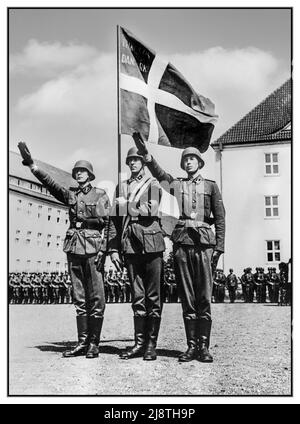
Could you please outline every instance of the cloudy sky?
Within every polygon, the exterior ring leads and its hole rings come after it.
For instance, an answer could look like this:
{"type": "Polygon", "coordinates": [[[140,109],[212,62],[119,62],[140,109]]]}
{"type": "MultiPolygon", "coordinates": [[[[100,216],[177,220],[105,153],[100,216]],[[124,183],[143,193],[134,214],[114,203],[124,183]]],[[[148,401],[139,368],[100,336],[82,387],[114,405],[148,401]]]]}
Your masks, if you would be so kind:
{"type": "Polygon", "coordinates": [[[290,10],[286,9],[143,9],[11,9],[9,14],[10,124],[10,149],[15,151],[18,140],[26,141],[35,157],[69,171],[75,161],[81,158],[92,160],[97,175],[107,180],[116,178],[117,132],[116,28],[118,24],[127,28],[148,45],[176,66],[196,90],[214,102],[219,119],[212,138],[217,138],[261,101],[290,77],[291,45],[290,10]]]}

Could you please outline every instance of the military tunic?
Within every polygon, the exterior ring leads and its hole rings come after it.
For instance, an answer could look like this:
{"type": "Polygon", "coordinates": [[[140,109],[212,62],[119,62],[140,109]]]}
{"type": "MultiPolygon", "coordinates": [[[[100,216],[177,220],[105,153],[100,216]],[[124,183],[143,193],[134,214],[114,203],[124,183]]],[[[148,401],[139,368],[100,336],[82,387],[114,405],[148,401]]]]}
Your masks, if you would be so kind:
{"type": "Polygon", "coordinates": [[[96,256],[99,251],[106,252],[106,237],[102,237],[101,231],[108,228],[108,218],[110,206],[108,197],[104,190],[93,187],[89,184],[82,188],[80,186],[67,189],[58,184],[46,173],[39,169],[33,169],[33,173],[50,192],[56,199],[69,207],[69,212],[70,226],[66,234],[63,250],[67,254],[69,270],[73,288],[73,302],[76,309],[77,315],[85,316],[89,316],[102,319],[105,307],[105,302],[103,278],[101,272],[97,271],[95,261],[96,256]]]}
{"type": "Polygon", "coordinates": [[[110,222],[109,231],[108,252],[119,251],[124,257],[132,292],[132,307],[134,316],[160,318],[162,306],[161,287],[161,278],[163,261],[162,256],[165,246],[159,219],[159,205],[162,193],[159,185],[156,180],[141,173],[137,178],[131,178],[123,182],[120,187],[117,187],[116,193],[128,201],[124,207],[117,207],[115,201],[110,222]]]}
{"type": "Polygon", "coordinates": [[[213,284],[211,262],[213,250],[224,252],[225,222],[225,212],[220,192],[216,183],[198,176],[192,179],[186,178],[179,179],[173,177],[162,169],[153,157],[147,164],[148,168],[152,174],[170,194],[176,197],[180,211],[180,217],[171,236],[173,243],[175,273],[183,310],[183,318],[190,320],[197,319],[211,321],[211,298],[213,284]],[[215,235],[211,228],[213,223],[215,227],[215,235]]]}

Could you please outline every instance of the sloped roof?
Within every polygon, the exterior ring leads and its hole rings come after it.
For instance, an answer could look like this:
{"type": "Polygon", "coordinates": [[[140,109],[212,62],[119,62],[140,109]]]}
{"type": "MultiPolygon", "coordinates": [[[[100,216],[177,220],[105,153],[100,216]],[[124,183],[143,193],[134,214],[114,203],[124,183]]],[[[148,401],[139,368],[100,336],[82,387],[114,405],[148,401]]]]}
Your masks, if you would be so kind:
{"type": "Polygon", "coordinates": [[[269,141],[273,141],[291,140],[291,91],[292,87],[291,79],[289,79],[253,109],[220,137],[212,143],[212,146],[217,145],[221,142],[223,145],[232,144],[237,144],[256,143],[269,141]]]}
{"type": "MultiPolygon", "coordinates": [[[[9,150],[9,175],[17,177],[25,180],[34,182],[38,184],[38,181],[30,171],[28,168],[22,165],[22,160],[21,155],[17,153],[9,150]]],[[[35,163],[42,169],[46,172],[59,184],[67,188],[71,186],[76,186],[76,184],[72,177],[70,173],[34,158],[35,163]]]]}

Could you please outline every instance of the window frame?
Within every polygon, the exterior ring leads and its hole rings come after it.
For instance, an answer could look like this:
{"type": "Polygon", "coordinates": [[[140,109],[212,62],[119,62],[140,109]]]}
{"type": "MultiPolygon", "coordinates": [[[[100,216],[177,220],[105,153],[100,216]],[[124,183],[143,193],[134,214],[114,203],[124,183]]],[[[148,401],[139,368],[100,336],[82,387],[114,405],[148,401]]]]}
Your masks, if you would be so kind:
{"type": "Polygon", "coordinates": [[[264,176],[267,177],[275,177],[280,176],[279,161],[279,152],[277,151],[273,152],[264,152],[264,176]],[[273,172],[273,166],[276,165],[278,166],[278,172],[276,173],[273,172]],[[271,173],[267,173],[266,167],[269,166],[267,165],[271,166],[271,173]],[[276,154],[277,154],[277,162],[273,162],[273,155],[276,154]],[[271,155],[270,156],[271,161],[269,162],[266,161],[266,157],[267,155],[271,155]]]}

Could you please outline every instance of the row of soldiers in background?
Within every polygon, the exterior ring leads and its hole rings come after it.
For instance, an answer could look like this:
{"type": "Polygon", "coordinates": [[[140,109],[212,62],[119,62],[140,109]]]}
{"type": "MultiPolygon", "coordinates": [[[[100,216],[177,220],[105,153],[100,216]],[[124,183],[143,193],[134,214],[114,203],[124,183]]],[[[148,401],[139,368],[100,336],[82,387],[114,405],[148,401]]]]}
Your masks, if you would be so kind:
{"type": "Polygon", "coordinates": [[[50,273],[46,272],[40,273],[31,273],[24,272],[20,273],[9,273],[9,303],[14,304],[45,304],[72,303],[72,287],[70,277],[67,272],[63,273],[54,272],[50,273]]]}
{"type": "Polygon", "coordinates": [[[243,274],[240,279],[233,273],[233,269],[230,269],[227,278],[222,269],[217,269],[214,274],[214,281],[212,297],[212,301],[216,303],[223,303],[225,298],[225,289],[227,289],[229,297],[231,303],[234,303],[237,298],[239,285],[241,285],[242,293],[242,297],[245,303],[253,303],[254,299],[258,303],[266,303],[268,298],[269,303],[276,303],[282,305],[291,305],[291,283],[289,283],[288,274],[288,269],[287,264],[283,262],[279,264],[279,273],[277,273],[275,267],[269,267],[267,274],[262,267],[257,267],[255,273],[252,273],[252,268],[250,267],[245,268],[243,274]]]}
{"type": "MultiPolygon", "coordinates": [[[[72,287],[70,277],[67,272],[63,273],[54,272],[50,273],[45,272],[41,273],[30,273],[24,272],[20,273],[9,273],[9,304],[53,304],[72,303],[73,299],[72,294],[72,287]]],[[[123,272],[118,272],[110,268],[109,271],[105,271],[104,276],[104,286],[106,303],[131,303],[131,288],[126,268],[123,272]]],[[[163,286],[163,301],[168,303],[173,302],[179,302],[179,300],[174,272],[168,269],[165,276],[165,280],[163,286]]]]}
{"type": "MultiPolygon", "coordinates": [[[[213,303],[224,303],[227,289],[230,302],[233,303],[242,296],[244,302],[251,303],[255,301],[258,303],[265,303],[268,299],[270,303],[291,304],[291,284],[288,284],[287,272],[284,266],[280,264],[280,272],[276,273],[276,268],[268,268],[268,273],[264,273],[264,268],[256,268],[256,272],[252,274],[252,269],[248,267],[240,278],[235,275],[231,268],[227,278],[222,269],[217,269],[214,274],[214,280],[212,298],[213,303]]],[[[63,273],[28,273],[24,272],[22,273],[11,273],[9,276],[9,302],[16,304],[25,304],[29,303],[38,304],[47,304],[72,303],[72,287],[70,277],[67,272],[63,273]]],[[[131,302],[131,290],[126,268],[123,272],[118,272],[110,268],[109,271],[105,271],[104,276],[105,299],[107,303],[120,303],[131,302]]],[[[164,271],[163,292],[163,301],[167,303],[175,303],[180,302],[174,271],[170,261],[166,262],[164,271]]]]}

